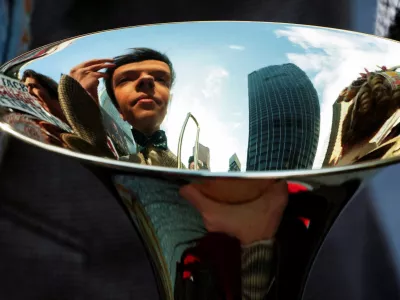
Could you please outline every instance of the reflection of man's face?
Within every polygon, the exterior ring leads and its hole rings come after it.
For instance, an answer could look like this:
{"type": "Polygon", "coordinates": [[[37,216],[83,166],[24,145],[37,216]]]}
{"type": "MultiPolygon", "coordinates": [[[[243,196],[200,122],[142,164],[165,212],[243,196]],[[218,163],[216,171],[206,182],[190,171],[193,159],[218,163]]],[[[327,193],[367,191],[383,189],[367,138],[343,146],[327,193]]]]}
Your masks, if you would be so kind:
{"type": "Polygon", "coordinates": [[[189,169],[194,170],[195,169],[195,165],[194,162],[191,162],[189,166],[189,169]]]}
{"type": "Polygon", "coordinates": [[[50,95],[49,94],[40,84],[36,79],[31,77],[27,77],[24,83],[28,89],[29,94],[33,96],[38,99],[41,103],[42,105],[46,105],[50,103],[51,99],[50,95]]]}
{"type": "Polygon", "coordinates": [[[171,71],[169,67],[166,63],[155,60],[148,60],[140,62],[127,64],[116,69],[113,76],[112,81],[115,97],[119,105],[119,108],[122,118],[129,123],[136,129],[146,134],[151,134],[158,129],[166,116],[168,104],[170,96],[171,80],[171,71]]]}

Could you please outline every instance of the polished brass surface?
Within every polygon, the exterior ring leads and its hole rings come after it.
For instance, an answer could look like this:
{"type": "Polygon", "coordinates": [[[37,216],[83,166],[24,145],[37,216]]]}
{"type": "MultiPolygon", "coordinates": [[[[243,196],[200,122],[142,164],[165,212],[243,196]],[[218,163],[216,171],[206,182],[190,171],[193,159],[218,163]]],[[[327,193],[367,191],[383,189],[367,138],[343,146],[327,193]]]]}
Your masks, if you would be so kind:
{"type": "MultiPolygon", "coordinates": [[[[286,24],[231,22],[202,22],[158,25],[114,30],[70,39],[37,52],[33,51],[3,66],[0,80],[1,88],[2,123],[10,125],[7,129],[21,133],[28,138],[100,159],[117,160],[126,164],[146,164],[148,168],[165,167],[177,169],[206,171],[221,173],[231,171],[252,172],[316,170],[376,162],[397,157],[398,112],[400,77],[396,67],[399,44],[388,40],[346,31],[286,24]],[[147,145],[138,146],[132,134],[131,127],[145,128],[147,137],[159,129],[165,131],[168,150],[147,145]],[[40,138],[15,119],[17,113],[36,118],[47,138],[40,138]],[[113,102],[105,85],[108,79],[112,90],[120,88],[115,85],[116,73],[130,73],[113,102]],[[195,141],[199,130],[189,124],[182,143],[179,133],[188,114],[197,119],[200,130],[199,144],[195,141]],[[57,135],[46,127],[58,127],[57,135]],[[192,163],[197,148],[198,163],[192,163]],[[177,157],[180,148],[182,153],[181,163],[177,157]],[[146,47],[138,56],[137,49],[146,47]]],[[[226,176],[239,176],[232,172],[226,176]]]]}

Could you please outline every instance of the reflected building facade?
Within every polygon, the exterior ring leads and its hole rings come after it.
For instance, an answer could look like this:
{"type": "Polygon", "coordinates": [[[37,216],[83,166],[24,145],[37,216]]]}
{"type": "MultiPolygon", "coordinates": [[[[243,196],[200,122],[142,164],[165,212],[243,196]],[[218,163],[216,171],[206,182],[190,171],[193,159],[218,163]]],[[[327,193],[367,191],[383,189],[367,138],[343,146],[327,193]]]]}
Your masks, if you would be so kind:
{"type": "MultiPolygon", "coordinates": [[[[204,170],[205,169],[210,170],[210,149],[200,143],[199,142],[198,157],[198,158],[202,165],[204,170]]],[[[193,156],[195,152],[195,147],[193,147],[193,156]]]]}
{"type": "Polygon", "coordinates": [[[229,160],[229,172],[240,172],[241,170],[241,164],[238,157],[236,153],[232,155],[229,160]]]}
{"type": "Polygon", "coordinates": [[[304,169],[311,169],[316,153],[319,138],[320,116],[320,106],[317,93],[309,78],[300,68],[293,64],[286,64],[265,67],[248,74],[249,114],[249,133],[246,171],[253,171],[304,169]]]}

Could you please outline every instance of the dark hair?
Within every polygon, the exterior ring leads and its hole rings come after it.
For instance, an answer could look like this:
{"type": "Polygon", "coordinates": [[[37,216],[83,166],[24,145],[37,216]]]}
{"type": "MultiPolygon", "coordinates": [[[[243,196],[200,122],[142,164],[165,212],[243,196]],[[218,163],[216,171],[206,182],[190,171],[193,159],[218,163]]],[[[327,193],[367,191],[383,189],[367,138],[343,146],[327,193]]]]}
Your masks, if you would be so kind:
{"type": "Polygon", "coordinates": [[[372,136],[392,115],[400,106],[400,91],[393,91],[387,79],[378,73],[371,76],[368,81],[360,90],[350,106],[343,122],[341,143],[345,148],[350,148],[368,138],[372,138],[372,136]]]}
{"type": "Polygon", "coordinates": [[[194,162],[194,156],[190,156],[188,161],[189,167],[190,165],[190,164],[194,162]]]}
{"type": "Polygon", "coordinates": [[[36,72],[30,69],[28,69],[24,71],[21,81],[25,83],[26,79],[28,78],[32,78],[38,81],[41,86],[45,89],[46,89],[50,96],[51,97],[55,99],[58,99],[58,83],[49,77],[42,74],[36,72]]]}
{"type": "Polygon", "coordinates": [[[118,56],[114,58],[114,63],[116,66],[107,70],[106,73],[108,76],[105,80],[105,85],[107,93],[114,105],[118,108],[119,106],[117,100],[116,100],[112,83],[112,78],[114,73],[116,69],[124,65],[132,63],[140,62],[148,60],[155,60],[160,61],[165,63],[169,66],[171,73],[171,87],[175,79],[175,74],[174,69],[172,63],[168,57],[164,54],[152,49],[148,48],[133,48],[129,53],[124,55],[118,56]]]}

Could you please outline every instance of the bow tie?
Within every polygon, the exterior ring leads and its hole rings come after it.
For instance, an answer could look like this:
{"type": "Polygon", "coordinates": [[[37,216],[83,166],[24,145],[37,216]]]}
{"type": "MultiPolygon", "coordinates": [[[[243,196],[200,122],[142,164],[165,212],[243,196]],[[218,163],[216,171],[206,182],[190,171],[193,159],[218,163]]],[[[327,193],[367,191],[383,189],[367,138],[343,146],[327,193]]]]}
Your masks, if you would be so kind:
{"type": "Polygon", "coordinates": [[[150,146],[163,150],[168,150],[167,139],[165,132],[163,130],[159,130],[154,133],[149,137],[148,137],[139,131],[133,128],[132,127],[132,131],[133,137],[137,144],[138,152],[141,152],[150,146]]]}

